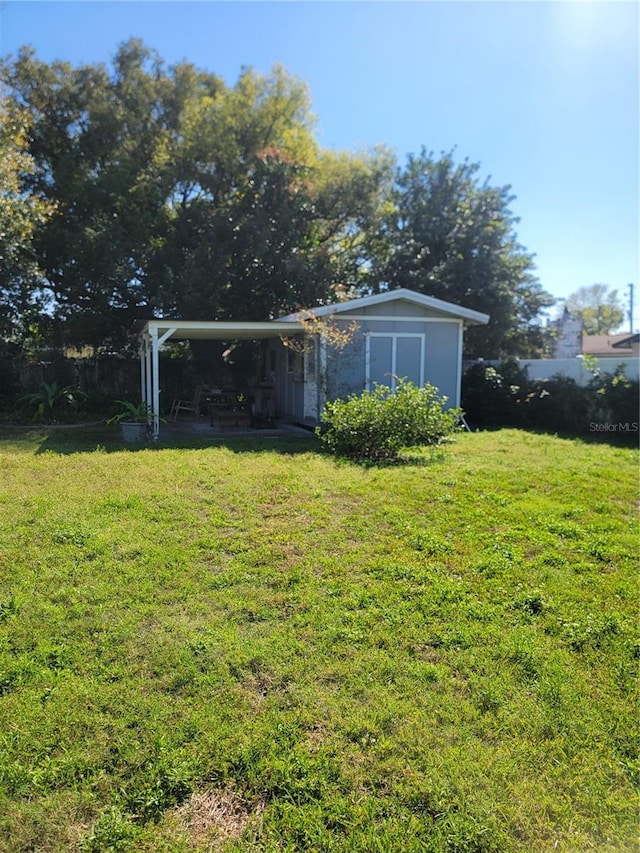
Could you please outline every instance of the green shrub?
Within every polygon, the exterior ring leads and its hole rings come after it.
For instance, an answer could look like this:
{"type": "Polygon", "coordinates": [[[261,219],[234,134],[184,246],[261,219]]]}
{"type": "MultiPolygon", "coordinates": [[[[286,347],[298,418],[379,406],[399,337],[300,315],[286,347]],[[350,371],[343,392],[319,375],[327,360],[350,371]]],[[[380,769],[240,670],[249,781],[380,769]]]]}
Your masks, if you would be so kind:
{"type": "Polygon", "coordinates": [[[437,445],[450,438],[456,430],[461,411],[457,409],[445,410],[446,398],[440,397],[438,389],[428,384],[420,388],[405,379],[398,379],[395,390],[377,383],[373,389],[348,398],[327,403],[322,414],[323,426],[316,431],[324,446],[334,454],[360,460],[396,460],[404,448],[428,445],[437,445]]]}
{"type": "Polygon", "coordinates": [[[566,432],[574,434],[585,432],[592,417],[592,411],[594,400],[592,392],[587,388],[578,384],[574,379],[556,374],[552,378],[534,380],[529,383],[526,395],[522,403],[523,425],[537,429],[566,432]]]}
{"type": "Polygon", "coordinates": [[[528,378],[526,368],[520,368],[515,359],[508,359],[496,367],[481,361],[475,362],[465,372],[462,383],[462,406],[467,420],[477,426],[518,426],[522,424],[522,399],[530,382],[528,378]]]}
{"type": "Polygon", "coordinates": [[[86,394],[75,386],[61,386],[56,382],[48,383],[44,380],[41,384],[40,390],[34,393],[26,394],[19,398],[18,404],[25,406],[29,411],[32,422],[43,422],[47,423],[66,422],[77,413],[80,403],[86,398],[86,394]]]}
{"type": "Polygon", "coordinates": [[[640,399],[640,383],[636,380],[629,379],[625,374],[623,365],[618,365],[614,373],[601,373],[599,369],[594,368],[592,379],[587,387],[594,397],[594,419],[607,420],[613,423],[637,424],[640,399]]]}
{"type": "Polygon", "coordinates": [[[579,385],[574,379],[557,374],[548,379],[529,379],[525,369],[520,368],[512,358],[494,367],[480,361],[470,366],[463,377],[462,390],[462,406],[467,420],[472,427],[495,426],[517,426],[578,435],[590,432],[594,423],[608,422],[626,430],[615,432],[626,440],[637,442],[639,394],[639,382],[626,376],[622,365],[618,366],[613,374],[602,372],[585,358],[585,364],[593,373],[588,385],[579,385]]]}

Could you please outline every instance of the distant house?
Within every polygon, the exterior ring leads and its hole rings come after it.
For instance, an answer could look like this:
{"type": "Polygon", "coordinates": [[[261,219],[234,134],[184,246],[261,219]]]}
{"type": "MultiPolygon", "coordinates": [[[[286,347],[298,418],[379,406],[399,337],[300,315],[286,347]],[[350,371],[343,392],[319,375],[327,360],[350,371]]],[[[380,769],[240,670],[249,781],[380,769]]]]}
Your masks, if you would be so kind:
{"type": "Polygon", "coordinates": [[[558,359],[573,358],[579,355],[582,351],[583,325],[583,321],[580,316],[572,315],[565,306],[562,316],[554,323],[556,332],[556,336],[553,351],[553,358],[558,359]]]}
{"type": "Polygon", "coordinates": [[[621,334],[597,335],[583,335],[582,340],[582,353],[600,358],[631,358],[640,356],[640,333],[623,333],[621,334]]]}
{"type": "Polygon", "coordinates": [[[628,333],[601,335],[585,335],[583,331],[583,322],[581,317],[570,314],[565,306],[563,314],[554,324],[556,331],[556,337],[553,354],[553,359],[561,359],[574,358],[580,355],[590,355],[600,358],[631,358],[640,356],[640,333],[628,333]]]}

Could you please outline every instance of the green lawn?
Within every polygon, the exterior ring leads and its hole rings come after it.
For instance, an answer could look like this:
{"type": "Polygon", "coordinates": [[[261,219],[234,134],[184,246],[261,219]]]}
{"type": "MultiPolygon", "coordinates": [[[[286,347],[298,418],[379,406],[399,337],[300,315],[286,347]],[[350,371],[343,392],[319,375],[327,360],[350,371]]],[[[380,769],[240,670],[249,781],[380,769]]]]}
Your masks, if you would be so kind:
{"type": "Polygon", "coordinates": [[[327,851],[429,853],[636,851],[637,676],[638,456],[632,449],[505,430],[461,435],[446,451],[395,467],[358,467],[321,454],[312,439],[124,450],[104,432],[34,434],[0,439],[0,851],[84,851],[327,851]]]}

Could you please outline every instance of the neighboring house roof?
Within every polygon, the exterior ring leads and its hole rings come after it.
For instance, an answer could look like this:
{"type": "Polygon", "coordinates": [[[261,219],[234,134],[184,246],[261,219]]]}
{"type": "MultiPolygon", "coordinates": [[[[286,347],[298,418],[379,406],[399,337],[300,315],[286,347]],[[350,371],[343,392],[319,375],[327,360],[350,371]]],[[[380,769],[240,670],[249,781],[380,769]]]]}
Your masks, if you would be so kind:
{"type": "Polygon", "coordinates": [[[640,333],[620,333],[622,334],[598,335],[583,335],[582,342],[582,350],[583,354],[598,356],[621,356],[633,354],[634,350],[637,350],[640,339],[640,333]]]}
{"type": "MultiPolygon", "coordinates": [[[[325,316],[345,312],[351,312],[371,306],[396,301],[404,301],[443,313],[460,319],[469,324],[480,325],[487,324],[490,319],[489,315],[404,288],[400,288],[374,295],[309,309],[315,316],[325,316]]],[[[280,322],[285,322],[304,318],[307,312],[301,311],[279,318],[280,322]]]]}

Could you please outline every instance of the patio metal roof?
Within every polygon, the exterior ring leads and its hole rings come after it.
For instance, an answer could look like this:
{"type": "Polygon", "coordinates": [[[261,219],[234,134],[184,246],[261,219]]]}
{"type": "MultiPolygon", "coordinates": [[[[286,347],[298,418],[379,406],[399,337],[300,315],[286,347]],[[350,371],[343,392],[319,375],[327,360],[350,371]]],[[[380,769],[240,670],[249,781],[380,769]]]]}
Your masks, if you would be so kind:
{"type": "Polygon", "coordinates": [[[257,322],[241,321],[195,321],[160,319],[147,321],[142,329],[141,336],[156,334],[163,342],[192,339],[211,340],[232,340],[245,339],[254,340],[282,335],[289,335],[304,331],[301,325],[296,319],[286,320],[257,322]]]}

